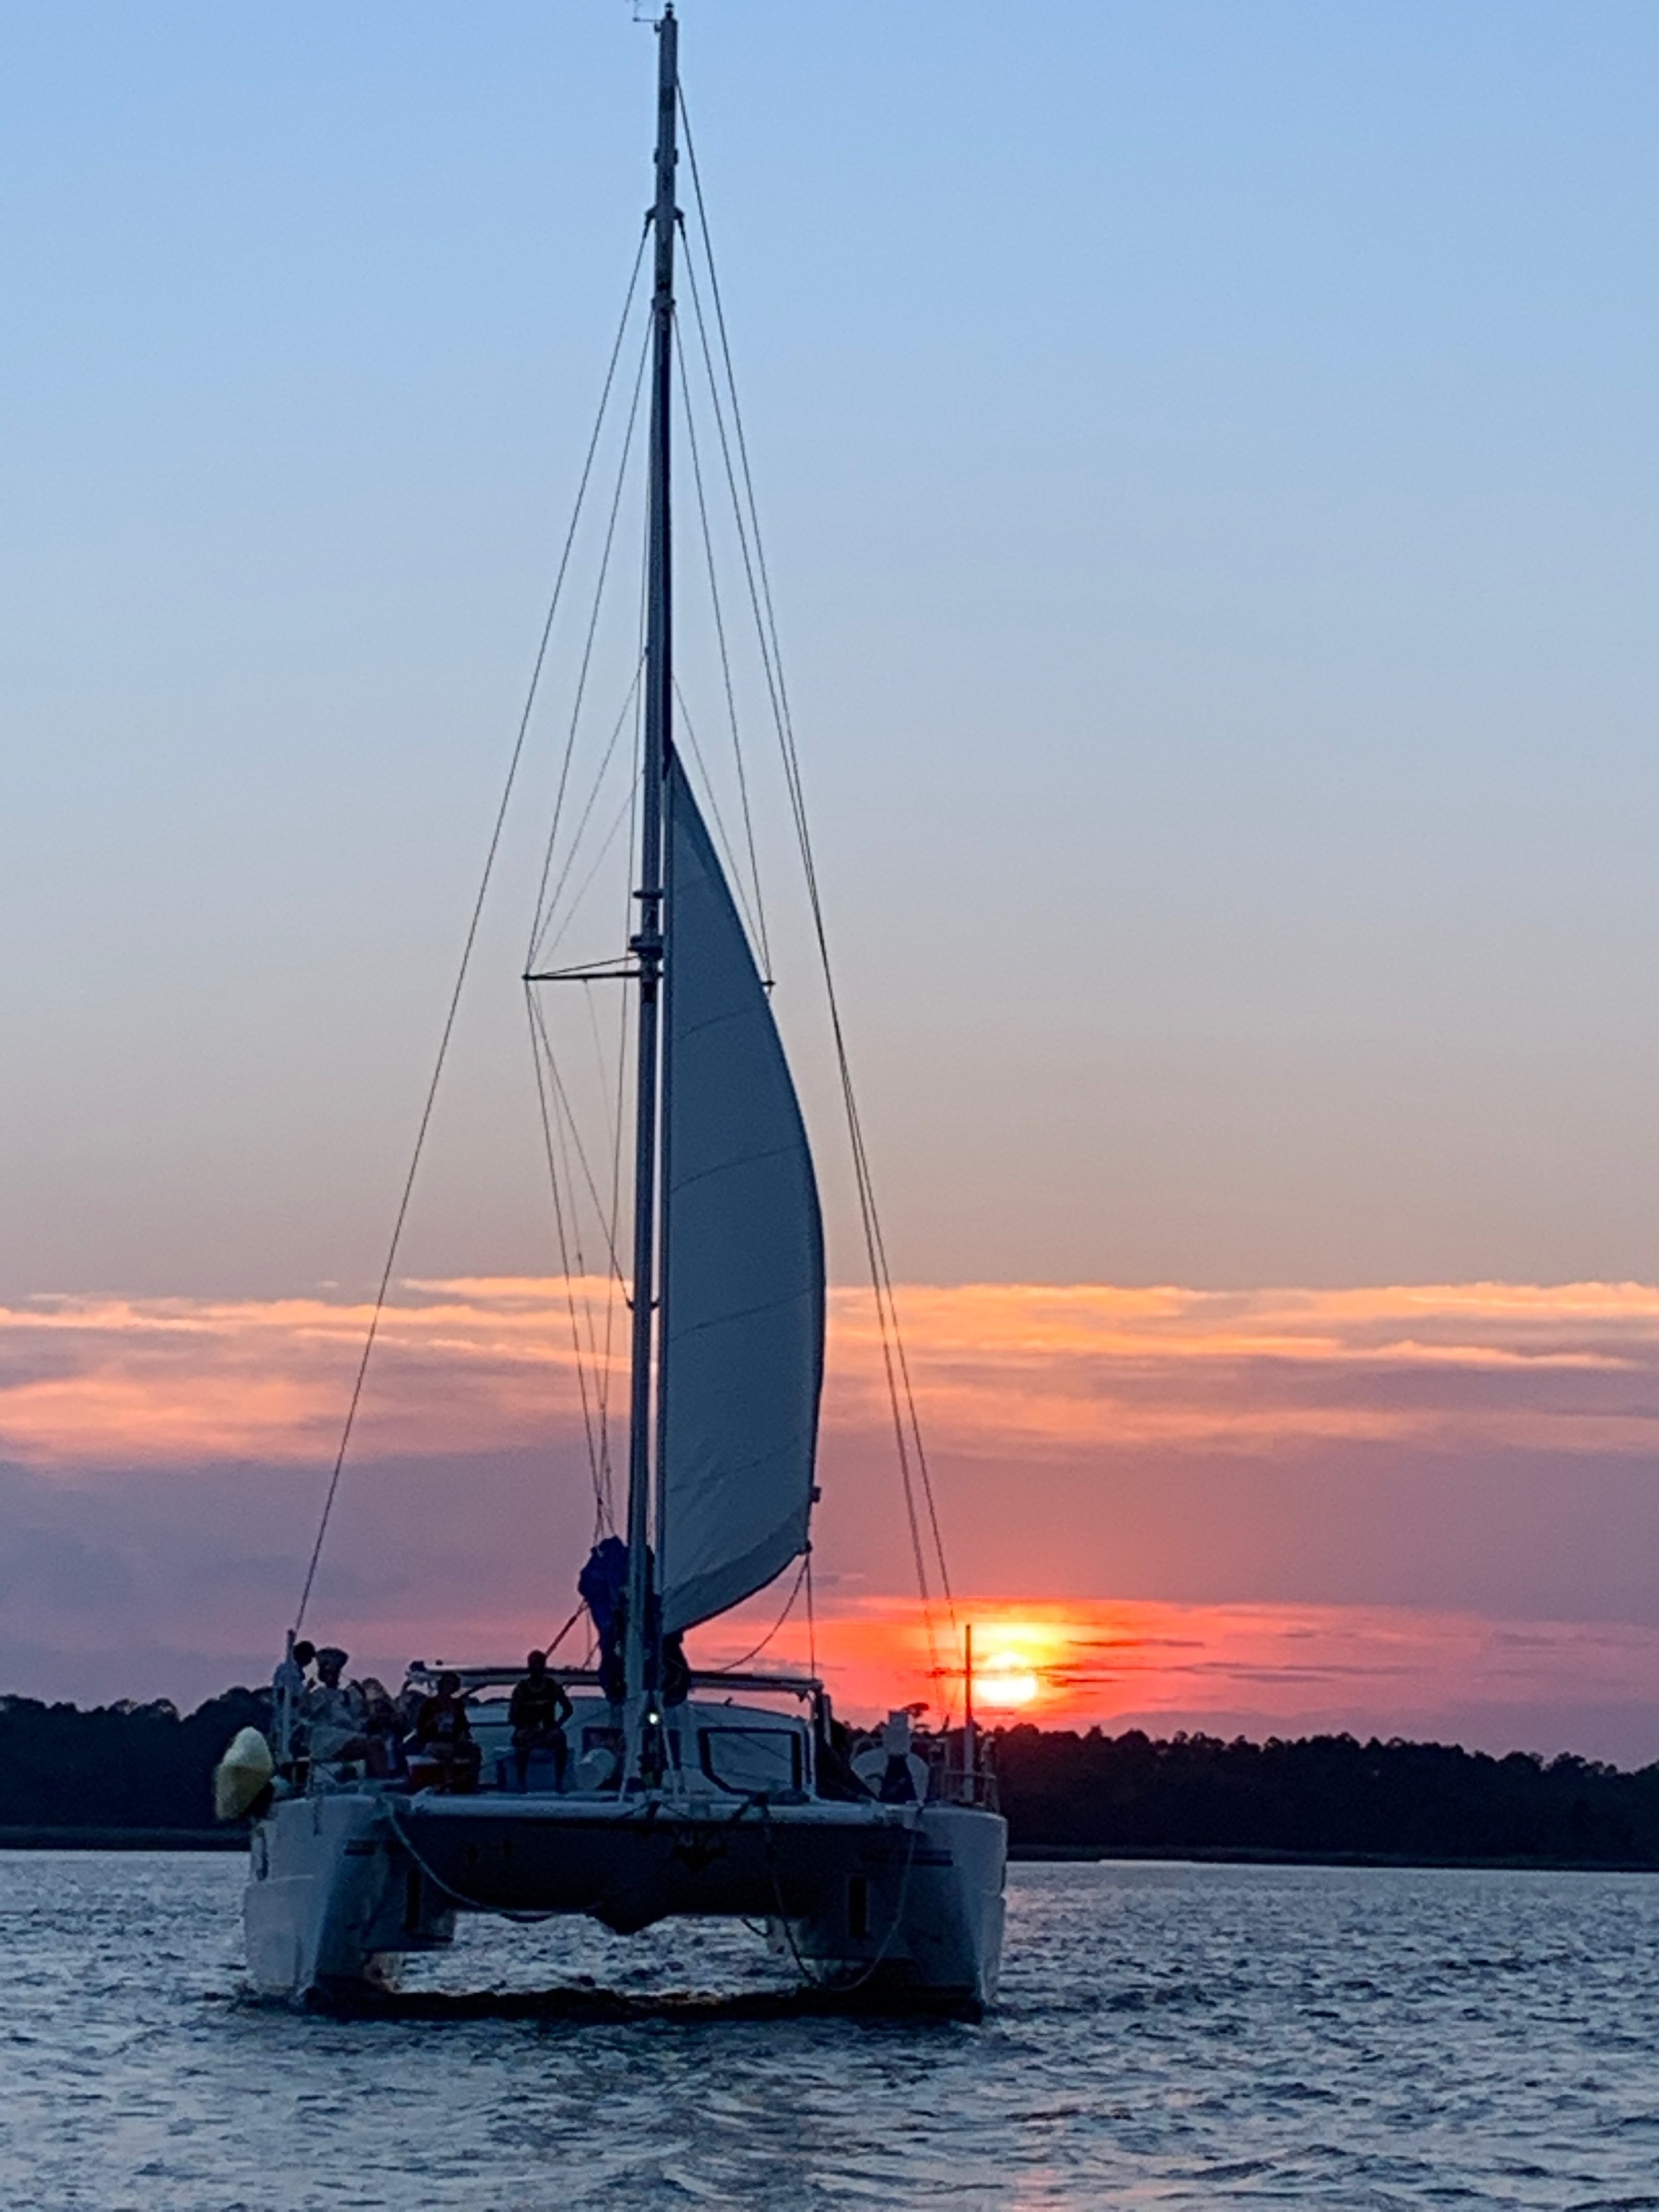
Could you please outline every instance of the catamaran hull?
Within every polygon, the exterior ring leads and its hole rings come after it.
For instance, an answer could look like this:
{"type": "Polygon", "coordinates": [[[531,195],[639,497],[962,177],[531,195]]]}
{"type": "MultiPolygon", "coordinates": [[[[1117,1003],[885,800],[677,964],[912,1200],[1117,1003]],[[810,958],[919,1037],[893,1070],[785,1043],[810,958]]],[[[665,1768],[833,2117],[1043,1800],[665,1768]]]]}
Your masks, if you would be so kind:
{"type": "Polygon", "coordinates": [[[914,1831],[890,1844],[856,1844],[843,1863],[840,1878],[821,1885],[805,1912],[775,1923],[775,1942],[780,1937],[807,1978],[822,1988],[883,2002],[911,2001],[976,2013],[995,2000],[1003,1942],[1006,1823],[996,1814],[972,1807],[931,1806],[922,1812],[914,1831]]]}
{"type": "Polygon", "coordinates": [[[244,1910],[246,1954],[250,1980],[259,1993],[303,2000],[389,1984],[401,1954],[442,1947],[453,1938],[455,1913],[447,1897],[422,1888],[412,1867],[388,1848],[382,1804],[373,1796],[342,1794],[298,1798],[276,1806],[253,1827],[244,1910]]]}
{"type": "Polygon", "coordinates": [[[397,1955],[448,1942],[458,1911],[585,1914],[625,1935],[672,1916],[731,1916],[766,1922],[811,1984],[851,1996],[976,2011],[994,1999],[1000,1957],[1006,1823],[979,1808],[811,1802],[690,1812],[647,1801],[404,1799],[350,1791],[279,1802],[255,1828],[245,1912],[249,1978],[261,1993],[301,2000],[352,1995],[386,1982],[397,1955]]]}

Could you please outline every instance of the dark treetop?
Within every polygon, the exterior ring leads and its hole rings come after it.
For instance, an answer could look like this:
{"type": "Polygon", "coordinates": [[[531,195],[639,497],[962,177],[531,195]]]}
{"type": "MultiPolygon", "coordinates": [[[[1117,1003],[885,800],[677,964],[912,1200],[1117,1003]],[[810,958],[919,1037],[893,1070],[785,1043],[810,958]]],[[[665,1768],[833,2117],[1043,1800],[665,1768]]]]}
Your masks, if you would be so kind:
{"type": "Polygon", "coordinates": [[[233,1688],[185,1717],[167,1700],[137,1705],[129,1701],[83,1711],[66,1703],[50,1705],[20,1697],[0,1698],[0,1828],[37,1826],[120,1829],[213,1828],[210,1775],[234,1733],[244,1727],[270,1727],[269,1694],[233,1688]]]}
{"type": "Polygon", "coordinates": [[[1522,1752],[1498,1758],[1449,1746],[1334,1735],[1261,1744],[1182,1734],[1164,1741],[1134,1729],[1119,1736],[1043,1731],[1020,1725],[996,1736],[996,1765],[1014,1845],[1181,1851],[1184,1850],[1458,1861],[1517,1859],[1571,1863],[1659,1865],[1659,1765],[1629,1773],[1568,1754],[1547,1762],[1522,1752]]]}
{"type": "MultiPolygon", "coordinates": [[[[1014,1849],[1551,1863],[1659,1867],[1659,1765],[1629,1773],[1582,1759],[1471,1753],[1455,1747],[1331,1736],[1261,1744],[1182,1734],[1165,1741],[1135,1730],[1116,1736],[1014,1727],[989,1739],[1014,1849]]],[[[234,1688],[185,1717],[167,1702],[82,1710],[16,1697],[0,1698],[0,1831],[27,1829],[211,1830],[210,1772],[238,1729],[269,1724],[267,1694],[234,1688]]]]}

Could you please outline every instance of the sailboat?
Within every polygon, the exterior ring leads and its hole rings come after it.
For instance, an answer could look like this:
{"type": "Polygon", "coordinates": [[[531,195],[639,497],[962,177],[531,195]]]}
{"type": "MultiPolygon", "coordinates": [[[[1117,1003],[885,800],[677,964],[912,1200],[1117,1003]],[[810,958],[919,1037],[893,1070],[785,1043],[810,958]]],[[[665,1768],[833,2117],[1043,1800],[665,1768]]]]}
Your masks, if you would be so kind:
{"type": "Polygon", "coordinates": [[[671,453],[678,121],[678,26],[671,7],[659,21],[649,378],[647,590],[634,930],[617,972],[635,997],[631,1317],[626,1530],[597,1547],[582,1579],[600,1663],[562,1674],[571,1705],[557,1759],[515,1757],[508,1705],[516,1667],[410,1668],[411,1689],[465,1698],[477,1780],[457,1789],[419,1768],[392,1779],[316,1741],[300,1757],[293,1712],[280,1713],[269,1781],[256,1763],[245,1917],[247,1971],[258,1991],[300,2001],[349,1997],[388,1984],[403,1958],[444,1948],[466,1914],[585,1915],[624,1935],[676,1916],[731,1916],[761,1923],[809,1986],[874,2002],[977,2012],[994,1996],[1001,1952],[1006,1834],[968,1728],[913,1741],[908,1712],[896,1712],[862,1755],[849,1755],[823,1683],[809,1673],[690,1670],[679,1639],[765,1589],[809,1551],[825,1330],[825,1263],[816,1171],[794,1083],[742,912],[676,743],[671,453]]]}

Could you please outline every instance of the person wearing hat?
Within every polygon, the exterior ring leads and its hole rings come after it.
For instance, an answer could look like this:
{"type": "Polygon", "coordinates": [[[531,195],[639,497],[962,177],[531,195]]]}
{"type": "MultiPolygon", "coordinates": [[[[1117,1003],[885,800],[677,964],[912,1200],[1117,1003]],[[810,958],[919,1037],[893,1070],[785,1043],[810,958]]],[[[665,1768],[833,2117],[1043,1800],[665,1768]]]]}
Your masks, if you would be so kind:
{"type": "Polygon", "coordinates": [[[325,1763],[360,1755],[365,1712],[363,1695],[356,1684],[343,1682],[342,1676],[349,1655],[339,1647],[320,1647],[315,1654],[318,1680],[307,1694],[303,1709],[313,1760],[325,1763]]]}

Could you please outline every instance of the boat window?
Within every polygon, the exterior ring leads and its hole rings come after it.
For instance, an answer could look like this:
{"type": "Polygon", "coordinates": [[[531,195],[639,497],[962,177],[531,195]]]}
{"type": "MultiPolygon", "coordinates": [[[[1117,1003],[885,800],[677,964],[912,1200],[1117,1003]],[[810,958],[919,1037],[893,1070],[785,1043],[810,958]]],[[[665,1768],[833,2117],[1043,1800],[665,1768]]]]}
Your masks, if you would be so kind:
{"type": "Polygon", "coordinates": [[[698,1730],[700,1761],[703,1773],[723,1789],[743,1794],[778,1793],[802,1787],[801,1741],[797,1730],[776,1728],[709,1727],[698,1730]]]}

